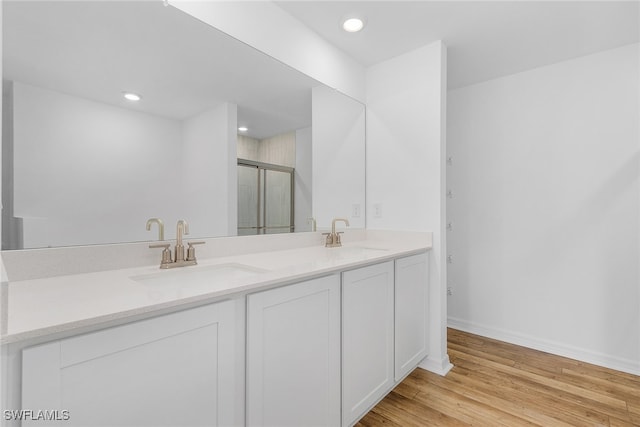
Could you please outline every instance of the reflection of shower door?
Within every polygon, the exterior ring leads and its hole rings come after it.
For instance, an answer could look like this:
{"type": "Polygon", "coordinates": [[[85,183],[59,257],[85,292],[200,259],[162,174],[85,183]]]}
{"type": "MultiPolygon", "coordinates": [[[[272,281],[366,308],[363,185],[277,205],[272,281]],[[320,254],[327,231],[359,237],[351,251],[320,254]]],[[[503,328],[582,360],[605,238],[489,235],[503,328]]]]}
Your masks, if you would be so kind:
{"type": "Polygon", "coordinates": [[[294,169],[286,167],[239,159],[238,164],[238,235],[288,233],[294,231],[293,200],[293,191],[294,169]]]}

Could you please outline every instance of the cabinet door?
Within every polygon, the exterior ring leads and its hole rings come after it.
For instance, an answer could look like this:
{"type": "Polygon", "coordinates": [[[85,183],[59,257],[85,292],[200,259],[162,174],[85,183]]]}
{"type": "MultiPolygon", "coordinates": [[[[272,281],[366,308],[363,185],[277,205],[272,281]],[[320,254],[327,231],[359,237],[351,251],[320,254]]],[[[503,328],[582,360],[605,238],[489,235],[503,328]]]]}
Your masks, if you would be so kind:
{"type": "Polygon", "coordinates": [[[336,426],[340,424],[340,282],[339,275],[334,275],[249,295],[247,301],[247,426],[336,426]]]}
{"type": "MultiPolygon", "coordinates": [[[[194,426],[243,425],[243,397],[244,299],[223,302],[154,318],[29,348],[23,351],[23,386],[22,407],[26,409],[68,411],[68,420],[59,421],[60,426],[194,426]]],[[[40,420],[22,425],[42,425],[40,420]]]]}
{"type": "Polygon", "coordinates": [[[427,254],[420,254],[395,260],[395,380],[399,381],[410,372],[427,356],[428,344],[428,263],[427,254]]]}
{"type": "Polygon", "coordinates": [[[342,339],[343,357],[342,362],[343,426],[351,425],[363,415],[389,391],[394,383],[394,272],[393,261],[388,262],[343,273],[342,296],[342,339]]]}

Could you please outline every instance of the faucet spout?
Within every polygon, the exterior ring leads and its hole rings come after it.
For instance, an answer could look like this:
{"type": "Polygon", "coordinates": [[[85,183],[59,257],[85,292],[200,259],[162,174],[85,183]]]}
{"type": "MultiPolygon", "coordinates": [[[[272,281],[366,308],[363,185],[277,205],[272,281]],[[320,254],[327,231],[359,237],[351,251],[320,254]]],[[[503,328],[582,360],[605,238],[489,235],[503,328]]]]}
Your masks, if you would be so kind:
{"type": "Polygon", "coordinates": [[[163,221],[159,218],[151,218],[147,221],[146,226],[146,230],[150,232],[152,224],[154,223],[158,224],[158,234],[159,232],[158,240],[163,241],[164,239],[164,225],[163,221]]]}
{"type": "Polygon", "coordinates": [[[340,247],[342,246],[341,242],[340,233],[336,233],[335,228],[336,222],[344,222],[346,226],[349,226],[349,222],[348,219],[342,218],[334,218],[332,222],[332,229],[331,233],[327,233],[326,244],[325,242],[325,247],[340,247]]]}
{"type": "Polygon", "coordinates": [[[182,239],[183,239],[183,235],[188,235],[189,233],[189,227],[187,221],[183,220],[179,220],[177,223],[176,242],[177,245],[181,245],[183,244],[182,239]]]}
{"type": "Polygon", "coordinates": [[[334,218],[332,221],[332,234],[335,234],[335,226],[336,222],[344,222],[346,226],[348,226],[350,225],[348,219],[342,218],[334,218]]]}
{"type": "Polygon", "coordinates": [[[185,235],[189,234],[189,228],[188,223],[184,220],[179,220],[177,223],[176,240],[175,253],[175,257],[174,261],[177,263],[184,261],[185,255],[184,247],[182,239],[183,239],[183,234],[185,235]]]}

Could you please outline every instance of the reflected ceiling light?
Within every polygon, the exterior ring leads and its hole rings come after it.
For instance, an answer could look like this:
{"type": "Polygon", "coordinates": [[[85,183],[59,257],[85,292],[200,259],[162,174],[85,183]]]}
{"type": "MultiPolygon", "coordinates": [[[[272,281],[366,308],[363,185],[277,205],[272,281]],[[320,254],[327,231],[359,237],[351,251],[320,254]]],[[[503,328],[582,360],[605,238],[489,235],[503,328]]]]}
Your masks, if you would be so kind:
{"type": "Polygon", "coordinates": [[[134,93],[128,92],[123,92],[123,95],[125,99],[132,101],[137,101],[141,100],[142,97],[139,95],[134,93]]]}
{"type": "Polygon", "coordinates": [[[357,32],[363,29],[364,25],[364,21],[362,19],[356,18],[347,18],[343,23],[343,28],[345,31],[353,33],[353,32],[357,32]]]}
{"type": "Polygon", "coordinates": [[[249,129],[245,126],[240,126],[239,128],[238,126],[238,131],[243,132],[247,132],[248,130],[249,129]]]}

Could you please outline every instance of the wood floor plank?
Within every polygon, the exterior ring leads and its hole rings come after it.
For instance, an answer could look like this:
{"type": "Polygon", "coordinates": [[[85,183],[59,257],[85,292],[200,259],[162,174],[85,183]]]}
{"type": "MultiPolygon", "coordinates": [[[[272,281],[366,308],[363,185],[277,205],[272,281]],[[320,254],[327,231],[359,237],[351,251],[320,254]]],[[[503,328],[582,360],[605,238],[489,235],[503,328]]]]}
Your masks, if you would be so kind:
{"type": "Polygon", "coordinates": [[[620,420],[616,418],[610,418],[610,422],[609,426],[612,427],[634,427],[638,425],[633,423],[634,422],[628,421],[620,420]]]}
{"type": "Polygon", "coordinates": [[[415,386],[410,382],[404,381],[394,388],[394,392],[403,396],[407,398],[412,399],[420,392],[420,388],[415,386]]]}
{"type": "Polygon", "coordinates": [[[525,383],[519,382],[517,378],[497,375],[495,376],[479,374],[476,370],[469,371],[458,365],[449,375],[451,379],[458,382],[458,387],[466,393],[475,394],[475,398],[481,398],[499,407],[503,410],[507,410],[524,418],[547,426],[554,418],[572,425],[581,424],[606,424],[608,419],[607,414],[594,411],[586,411],[580,405],[561,400],[532,388],[525,383]],[[533,392],[536,396],[535,400],[530,399],[533,392]],[[521,403],[527,401],[527,406],[521,403]]]}
{"type": "Polygon", "coordinates": [[[381,415],[377,412],[372,410],[355,425],[355,427],[370,427],[374,426],[397,427],[402,427],[402,425],[387,418],[381,415]]]}
{"type": "Polygon", "coordinates": [[[501,352],[497,352],[487,353],[484,349],[480,349],[467,347],[463,344],[449,343],[448,348],[449,349],[457,350],[467,354],[485,358],[492,361],[508,366],[515,366],[517,362],[514,360],[513,355],[507,354],[501,352]]]}
{"type": "Polygon", "coordinates": [[[531,422],[498,409],[494,406],[489,405],[456,392],[453,392],[438,386],[434,386],[420,393],[416,396],[415,400],[427,405],[434,407],[445,414],[460,420],[471,425],[477,422],[478,418],[485,420],[493,426],[503,426],[507,427],[526,426],[537,425],[531,422]]]}
{"type": "MultiPolygon", "coordinates": [[[[503,365],[490,361],[482,359],[478,357],[466,354],[465,359],[470,360],[493,369],[498,372],[516,375],[520,378],[525,378],[534,383],[543,385],[549,388],[583,396],[594,401],[599,401],[616,408],[626,409],[627,405],[625,401],[619,398],[602,393],[586,388],[582,388],[566,382],[547,376],[532,372],[526,369],[512,367],[503,365]]],[[[455,350],[451,350],[450,355],[451,353],[458,354],[455,350]]]]}
{"type": "Polygon", "coordinates": [[[468,425],[429,406],[427,408],[418,402],[413,401],[413,404],[407,399],[393,392],[391,392],[387,397],[372,410],[381,415],[398,423],[404,427],[424,427],[425,425],[434,426],[459,426],[468,425]]]}
{"type": "Polygon", "coordinates": [[[628,407],[631,420],[635,423],[640,426],[640,404],[630,403],[629,403],[628,407]]]}
{"type": "Polygon", "coordinates": [[[580,370],[576,369],[563,369],[562,374],[567,377],[574,377],[575,381],[584,382],[586,381],[590,384],[597,385],[600,389],[609,390],[613,395],[622,396],[626,400],[640,405],[640,380],[633,381],[624,379],[617,376],[599,372],[595,372],[584,369],[580,370]]]}
{"type": "MultiPolygon", "coordinates": [[[[457,368],[468,370],[474,378],[492,385],[499,390],[525,402],[532,407],[542,405],[548,409],[573,413],[579,415],[582,411],[587,420],[598,418],[598,414],[609,416],[615,416],[625,420],[628,416],[626,406],[620,406],[612,407],[598,400],[588,399],[581,393],[582,389],[577,389],[581,392],[577,394],[551,387],[547,384],[534,382],[527,376],[520,377],[518,376],[496,371],[491,368],[463,359],[454,357],[452,361],[457,364],[457,368]],[[535,399],[529,399],[528,396],[535,396],[535,399]]],[[[496,390],[496,394],[501,392],[496,390]]]]}
{"type": "Polygon", "coordinates": [[[625,373],[455,330],[448,329],[449,354],[454,367],[445,378],[418,368],[414,371],[356,425],[361,427],[384,426],[456,426],[460,425],[489,426],[575,426],[640,427],[640,377],[625,373]]]}
{"type": "MultiPolygon", "coordinates": [[[[512,383],[508,384],[490,377],[483,377],[476,380],[460,374],[462,368],[453,370],[450,374],[455,381],[459,375],[463,379],[458,381],[460,393],[478,400],[482,400],[489,405],[495,405],[504,411],[541,425],[548,425],[554,422],[562,422],[568,425],[608,425],[609,415],[595,411],[586,411],[580,407],[549,396],[541,395],[534,401],[525,406],[520,403],[529,399],[532,394],[528,391],[522,390],[512,383]]],[[[473,377],[474,373],[470,373],[469,377],[473,377]]]]}

